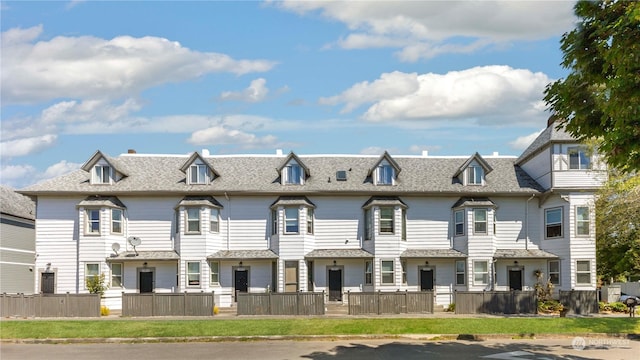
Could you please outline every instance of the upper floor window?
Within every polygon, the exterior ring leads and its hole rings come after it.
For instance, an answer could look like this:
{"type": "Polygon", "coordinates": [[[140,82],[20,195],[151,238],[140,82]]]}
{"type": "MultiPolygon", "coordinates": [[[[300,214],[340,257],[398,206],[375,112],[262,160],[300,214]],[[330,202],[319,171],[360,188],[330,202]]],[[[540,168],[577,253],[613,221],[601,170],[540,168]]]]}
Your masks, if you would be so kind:
{"type": "Polygon", "coordinates": [[[211,208],[213,209],[210,209],[210,226],[209,231],[213,233],[218,233],[219,231],[219,219],[220,213],[219,209],[215,208],[211,208]]]}
{"type": "Polygon", "coordinates": [[[577,206],[576,209],[576,235],[582,236],[586,236],[590,235],[590,211],[589,207],[583,206],[577,206]]]}
{"type": "Polygon", "coordinates": [[[274,209],[274,210],[271,211],[271,234],[273,235],[278,234],[278,211],[274,209]]]}
{"type": "Polygon", "coordinates": [[[394,207],[379,207],[379,234],[394,234],[394,207]]]}
{"type": "Polygon", "coordinates": [[[376,184],[381,185],[393,185],[394,170],[392,166],[388,162],[384,162],[377,166],[377,171],[376,184]]]}
{"type": "Polygon", "coordinates": [[[283,168],[283,176],[285,184],[298,184],[298,185],[303,183],[303,175],[304,173],[302,167],[297,162],[292,161],[283,168]]]}
{"type": "Polygon", "coordinates": [[[122,209],[111,209],[111,233],[116,234],[122,234],[123,232],[123,213],[122,209]]]}
{"type": "Polygon", "coordinates": [[[110,184],[111,182],[111,167],[108,165],[95,165],[94,168],[92,179],[92,183],[97,184],[110,184]]]}
{"type": "Polygon", "coordinates": [[[291,234],[294,233],[299,233],[299,207],[286,207],[285,210],[285,233],[291,234]]]}
{"type": "Polygon", "coordinates": [[[469,166],[467,169],[467,183],[470,185],[482,185],[483,181],[484,173],[483,168],[479,166],[469,166]]]}
{"type": "Polygon", "coordinates": [[[406,209],[402,209],[401,237],[402,240],[406,241],[407,239],[407,213],[406,209]]]}
{"type": "Polygon", "coordinates": [[[364,210],[364,239],[367,240],[371,240],[373,236],[373,232],[372,213],[371,208],[368,208],[364,210]]]}
{"type": "Polygon", "coordinates": [[[190,184],[206,184],[208,180],[208,167],[204,164],[192,164],[189,168],[190,180],[190,184]]]}
{"type": "Polygon", "coordinates": [[[86,209],[86,233],[89,234],[100,235],[100,209],[86,209]]]}
{"type": "Polygon", "coordinates": [[[186,233],[200,233],[200,208],[185,208],[186,218],[186,233]]]}
{"type": "Polygon", "coordinates": [[[555,208],[551,209],[545,209],[545,238],[557,238],[562,237],[562,208],[555,208]]]}
{"type": "Polygon", "coordinates": [[[568,147],[569,161],[569,168],[572,169],[586,170],[591,168],[591,158],[587,153],[585,148],[581,147],[568,147]]]}
{"type": "Polygon", "coordinates": [[[464,218],[465,211],[463,210],[458,210],[454,212],[454,217],[455,235],[457,236],[461,236],[465,234],[464,228],[465,223],[464,218]]]}
{"type": "Polygon", "coordinates": [[[487,209],[477,208],[473,210],[474,232],[474,234],[487,234],[487,209]]]}
{"type": "Polygon", "coordinates": [[[314,210],[311,208],[307,208],[306,221],[307,219],[307,233],[309,234],[313,234],[314,232],[314,210]]]}

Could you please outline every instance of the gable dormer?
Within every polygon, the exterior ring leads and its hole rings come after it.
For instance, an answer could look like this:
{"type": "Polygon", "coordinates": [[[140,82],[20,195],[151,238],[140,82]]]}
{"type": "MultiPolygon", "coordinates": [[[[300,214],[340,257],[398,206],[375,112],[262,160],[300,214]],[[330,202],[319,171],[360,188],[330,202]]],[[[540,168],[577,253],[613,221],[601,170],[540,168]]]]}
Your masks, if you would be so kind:
{"type": "Polygon", "coordinates": [[[286,158],[282,165],[277,169],[280,175],[281,185],[303,185],[310,176],[310,171],[298,157],[292,152],[291,152],[286,158]]]}
{"type": "Polygon", "coordinates": [[[372,180],[374,185],[393,185],[395,184],[401,169],[397,163],[390,155],[386,150],[383,155],[379,159],[373,167],[369,171],[368,175],[372,180]]]}
{"type": "Polygon", "coordinates": [[[492,168],[480,154],[476,152],[476,153],[464,162],[456,172],[453,177],[458,179],[464,186],[481,186],[486,184],[486,175],[492,171],[492,168]]]}
{"type": "Polygon", "coordinates": [[[90,184],[95,185],[110,185],[115,183],[126,175],[120,165],[119,167],[116,160],[104,154],[100,151],[96,151],[92,157],[81,167],[81,169],[90,173],[90,184]]]}
{"type": "Polygon", "coordinates": [[[191,185],[203,185],[210,184],[219,174],[214,170],[212,165],[197,152],[194,152],[179,170],[186,174],[186,184],[191,185]]]}

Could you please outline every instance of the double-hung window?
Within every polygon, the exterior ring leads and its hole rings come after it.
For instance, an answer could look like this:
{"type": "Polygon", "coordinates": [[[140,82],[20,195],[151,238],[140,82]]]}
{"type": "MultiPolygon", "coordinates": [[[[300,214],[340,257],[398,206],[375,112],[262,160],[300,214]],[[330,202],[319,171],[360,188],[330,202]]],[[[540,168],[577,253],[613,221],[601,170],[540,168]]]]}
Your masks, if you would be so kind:
{"type": "Polygon", "coordinates": [[[200,262],[196,261],[192,261],[194,262],[187,262],[187,286],[200,286],[200,262]]]}
{"type": "Polygon", "coordinates": [[[548,263],[548,281],[555,285],[559,285],[560,283],[560,261],[558,260],[550,260],[548,263]]]}
{"type": "Polygon", "coordinates": [[[569,168],[573,170],[585,170],[591,168],[591,160],[584,147],[571,147],[568,148],[569,160],[569,168]]]}
{"type": "Polygon", "coordinates": [[[588,260],[577,260],[576,263],[576,283],[584,285],[585,284],[591,284],[591,262],[588,260]]]}
{"type": "Polygon", "coordinates": [[[211,233],[218,233],[219,231],[219,209],[215,208],[211,208],[213,209],[210,209],[210,227],[209,229],[211,233]]]}
{"type": "Polygon", "coordinates": [[[299,207],[286,207],[285,210],[285,233],[290,234],[299,233],[299,207]]]}
{"type": "Polygon", "coordinates": [[[466,274],[466,261],[464,260],[458,260],[455,262],[456,270],[455,269],[456,273],[455,272],[456,278],[456,285],[465,285],[466,281],[465,282],[466,274]]]}
{"type": "Polygon", "coordinates": [[[98,235],[100,234],[100,209],[86,209],[86,218],[87,222],[86,231],[87,234],[98,235]]]}
{"type": "Polygon", "coordinates": [[[487,209],[477,208],[473,210],[474,232],[474,234],[487,234],[487,209]]]}
{"type": "Polygon", "coordinates": [[[208,167],[204,164],[192,164],[190,167],[190,184],[206,184],[208,177],[208,167]]]}
{"type": "Polygon", "coordinates": [[[376,183],[379,185],[393,185],[394,170],[392,166],[390,164],[386,163],[381,163],[377,168],[377,179],[376,183]]]}
{"type": "Polygon", "coordinates": [[[306,218],[307,226],[307,234],[313,234],[314,232],[314,210],[311,208],[307,208],[306,218]]]}
{"type": "Polygon", "coordinates": [[[465,223],[464,219],[465,211],[463,210],[458,210],[454,212],[454,216],[455,234],[457,236],[462,236],[465,234],[464,227],[465,223]]]}
{"type": "Polygon", "coordinates": [[[562,208],[554,208],[550,209],[545,209],[545,238],[558,238],[562,237],[562,219],[563,217],[562,212],[562,208]]]}
{"type": "Polygon", "coordinates": [[[371,240],[373,236],[373,227],[372,216],[372,212],[370,208],[364,210],[364,239],[367,240],[371,240]]]}
{"type": "Polygon", "coordinates": [[[198,208],[186,208],[186,218],[187,222],[186,231],[188,233],[200,233],[200,209],[198,208]]]}
{"type": "Polygon", "coordinates": [[[406,209],[402,209],[402,214],[401,233],[401,240],[406,241],[407,239],[407,213],[406,209]]]}
{"type": "Polygon", "coordinates": [[[123,232],[123,219],[122,217],[123,213],[122,209],[111,209],[111,233],[114,234],[122,234],[123,232]]]}
{"type": "Polygon", "coordinates": [[[489,270],[488,261],[473,261],[473,265],[474,285],[489,285],[489,270]]]}
{"type": "Polygon", "coordinates": [[[586,236],[590,235],[590,208],[585,206],[577,206],[576,209],[576,235],[581,236],[586,236]]]}
{"type": "Polygon", "coordinates": [[[298,164],[294,162],[288,164],[285,168],[285,184],[302,184],[303,178],[303,174],[302,167],[298,164]]]}
{"type": "Polygon", "coordinates": [[[469,166],[467,169],[467,183],[470,185],[482,185],[483,177],[483,171],[482,167],[478,166],[469,166]]]}
{"type": "Polygon", "coordinates": [[[274,210],[271,211],[271,234],[274,235],[278,234],[278,211],[274,209],[274,210]]]}
{"type": "Polygon", "coordinates": [[[215,285],[219,285],[220,281],[219,280],[219,262],[215,261],[211,262],[210,263],[210,270],[211,280],[211,284],[215,285]]]}
{"type": "Polygon", "coordinates": [[[107,165],[96,165],[94,168],[93,178],[93,182],[96,184],[110,184],[111,182],[111,167],[107,165]]]}
{"type": "Polygon", "coordinates": [[[380,207],[379,210],[379,230],[380,234],[394,234],[394,207],[380,207]]]}
{"type": "Polygon", "coordinates": [[[392,260],[382,260],[381,263],[381,283],[384,284],[394,284],[395,282],[394,261],[392,260]]]}
{"type": "Polygon", "coordinates": [[[86,263],[85,266],[85,287],[87,287],[88,282],[92,280],[95,281],[100,275],[100,264],[98,263],[86,263]]]}
{"type": "Polygon", "coordinates": [[[372,285],[373,283],[373,263],[371,260],[367,260],[366,262],[365,260],[365,285],[372,285]]]}
{"type": "Polygon", "coordinates": [[[114,288],[121,288],[123,285],[122,281],[123,273],[123,264],[121,263],[112,263],[111,266],[111,287],[114,288]]]}

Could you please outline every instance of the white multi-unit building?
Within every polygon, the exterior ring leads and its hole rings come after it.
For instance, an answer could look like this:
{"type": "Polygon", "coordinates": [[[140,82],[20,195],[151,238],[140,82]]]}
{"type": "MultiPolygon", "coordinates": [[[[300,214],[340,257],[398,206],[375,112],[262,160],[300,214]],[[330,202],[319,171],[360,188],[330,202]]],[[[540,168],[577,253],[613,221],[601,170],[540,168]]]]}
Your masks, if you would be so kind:
{"type": "Polygon", "coordinates": [[[86,293],[85,279],[105,273],[109,287],[106,293],[108,306],[118,309],[122,292],[216,292],[221,306],[232,306],[236,292],[326,291],[328,301],[343,301],[347,291],[434,290],[437,305],[453,303],[455,290],[531,290],[538,281],[549,279],[560,289],[592,290],[596,288],[594,192],[607,177],[604,162],[551,124],[520,157],[472,155],[468,157],[401,156],[393,155],[303,155],[278,151],[275,155],[213,155],[205,150],[188,155],[143,155],[132,151],[113,158],[99,151],[91,156],[80,170],[24,189],[20,192],[37,198],[36,234],[37,260],[36,291],[86,293]]]}

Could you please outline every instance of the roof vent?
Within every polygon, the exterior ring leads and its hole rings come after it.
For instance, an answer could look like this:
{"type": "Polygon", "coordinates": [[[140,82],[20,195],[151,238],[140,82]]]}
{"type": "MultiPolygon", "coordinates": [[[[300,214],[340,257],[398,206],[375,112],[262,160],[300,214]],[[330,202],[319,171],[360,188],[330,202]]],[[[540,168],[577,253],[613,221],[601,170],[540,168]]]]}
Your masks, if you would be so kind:
{"type": "Polygon", "coordinates": [[[347,179],[347,172],[343,170],[341,170],[336,172],[336,180],[339,181],[346,181],[347,179]]]}
{"type": "Polygon", "coordinates": [[[128,149],[127,153],[130,154],[135,154],[137,153],[135,149],[128,149]]]}
{"type": "Polygon", "coordinates": [[[202,156],[205,157],[209,157],[210,155],[210,153],[208,149],[202,149],[202,156]]]}
{"type": "Polygon", "coordinates": [[[283,155],[283,150],[281,149],[276,149],[276,155],[279,156],[283,155]]]}

